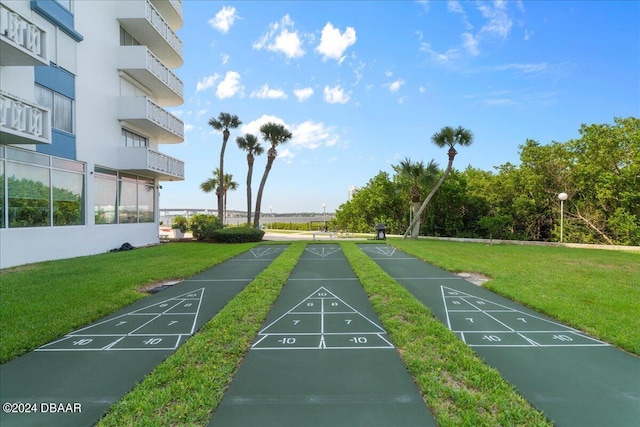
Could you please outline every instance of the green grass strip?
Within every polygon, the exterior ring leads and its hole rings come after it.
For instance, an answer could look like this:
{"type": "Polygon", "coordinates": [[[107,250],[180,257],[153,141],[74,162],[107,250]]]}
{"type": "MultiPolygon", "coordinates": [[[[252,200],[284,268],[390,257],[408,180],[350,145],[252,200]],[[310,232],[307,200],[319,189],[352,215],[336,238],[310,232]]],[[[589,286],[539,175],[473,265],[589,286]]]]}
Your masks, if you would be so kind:
{"type": "Polygon", "coordinates": [[[198,333],[191,338],[111,409],[98,425],[102,427],[115,426],[203,426],[209,423],[214,410],[218,405],[246,353],[303,251],[306,243],[294,242],[271,265],[257,276],[240,294],[231,301],[210,321],[204,325],[198,333]]]}
{"type": "Polygon", "coordinates": [[[176,243],[136,249],[131,251],[111,253],[40,263],[0,270],[0,364],[54,340],[63,335],[93,322],[147,296],[136,290],[142,286],[153,283],[186,278],[248,250],[257,244],[219,245],[199,243],[176,243]]]}
{"type": "Polygon", "coordinates": [[[554,318],[565,324],[640,356],[640,254],[632,252],[558,247],[511,245],[492,245],[443,241],[390,239],[389,243],[408,253],[442,268],[455,272],[478,272],[493,278],[484,287],[554,318]]]}
{"type": "Polygon", "coordinates": [[[550,426],[549,422],[505,381],[498,372],[484,363],[476,354],[441,323],[433,314],[387,274],[361,250],[352,243],[341,243],[342,248],[354,271],[358,277],[379,317],[440,426],[550,426]]]}

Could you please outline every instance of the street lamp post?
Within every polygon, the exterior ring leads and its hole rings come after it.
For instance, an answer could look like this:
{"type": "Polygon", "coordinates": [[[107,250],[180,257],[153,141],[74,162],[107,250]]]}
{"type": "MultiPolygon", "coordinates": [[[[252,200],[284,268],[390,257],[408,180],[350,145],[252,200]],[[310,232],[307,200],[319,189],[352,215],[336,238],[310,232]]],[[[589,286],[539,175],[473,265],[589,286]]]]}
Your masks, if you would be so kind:
{"type": "Polygon", "coordinates": [[[326,203],[323,203],[323,217],[324,227],[324,231],[327,231],[326,214],[326,203]]]}
{"type": "Polygon", "coordinates": [[[560,232],[560,241],[562,244],[563,240],[563,207],[564,201],[568,199],[568,197],[567,193],[563,192],[559,194],[558,193],[558,197],[561,202],[561,211],[560,232]]]}

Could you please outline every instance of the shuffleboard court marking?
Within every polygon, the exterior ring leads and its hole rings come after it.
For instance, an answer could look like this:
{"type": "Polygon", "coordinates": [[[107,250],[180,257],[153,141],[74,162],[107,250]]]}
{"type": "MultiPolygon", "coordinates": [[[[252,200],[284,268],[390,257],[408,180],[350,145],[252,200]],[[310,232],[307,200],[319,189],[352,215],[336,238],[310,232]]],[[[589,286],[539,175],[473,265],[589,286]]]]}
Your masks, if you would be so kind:
{"type": "MultiPolygon", "coordinates": [[[[256,258],[259,258],[283,252],[285,248],[279,247],[258,247],[250,249],[251,254],[256,258]]],[[[240,261],[245,261],[243,260],[237,260],[240,261]]]]}
{"type": "Polygon", "coordinates": [[[40,352],[49,351],[105,351],[130,350],[175,350],[187,338],[195,333],[196,322],[203,299],[205,288],[201,288],[183,294],[89,326],[73,332],[58,340],[43,346],[35,350],[40,352]]]}
{"type": "Polygon", "coordinates": [[[315,350],[330,349],[383,349],[394,348],[393,344],[388,340],[386,332],[383,328],[362,314],[342,299],[324,287],[320,287],[281,316],[260,331],[258,340],[252,345],[252,350],[292,350],[311,349],[315,350]]]}
{"type": "Polygon", "coordinates": [[[395,247],[385,246],[373,246],[363,245],[362,250],[369,253],[379,255],[383,255],[389,257],[390,257],[395,253],[396,249],[395,247]]]}
{"type": "Polygon", "coordinates": [[[561,324],[502,305],[449,287],[440,286],[445,310],[448,328],[455,333],[470,347],[546,347],[587,346],[610,346],[608,344],[587,336],[579,331],[561,324]]]}
{"type": "Polygon", "coordinates": [[[334,253],[342,251],[340,247],[315,247],[311,246],[313,247],[306,247],[305,250],[306,251],[321,257],[326,257],[334,253]]]}

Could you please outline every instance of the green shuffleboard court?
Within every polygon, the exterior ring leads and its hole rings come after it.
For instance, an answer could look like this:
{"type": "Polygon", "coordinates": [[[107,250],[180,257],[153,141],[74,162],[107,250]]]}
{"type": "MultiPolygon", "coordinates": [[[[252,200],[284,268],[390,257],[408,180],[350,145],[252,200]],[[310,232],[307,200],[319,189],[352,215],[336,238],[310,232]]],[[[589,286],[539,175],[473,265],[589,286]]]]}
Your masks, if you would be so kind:
{"type": "MultiPolygon", "coordinates": [[[[640,426],[640,359],[540,314],[405,253],[391,246],[364,244],[359,246],[386,272],[435,314],[445,325],[489,364],[495,368],[530,402],[558,426],[608,426],[631,427],[640,426]]],[[[543,268],[531,274],[544,274],[543,268]]]]}
{"type": "Polygon", "coordinates": [[[213,427],[231,426],[292,427],[330,426],[335,427],[416,426],[427,427],[436,425],[427,407],[375,313],[339,246],[334,244],[312,245],[307,246],[305,250],[214,415],[209,425],[213,427]]]}
{"type": "Polygon", "coordinates": [[[255,247],[247,252],[224,262],[152,296],[146,298],[100,321],[65,336],[32,352],[0,366],[0,394],[3,402],[15,402],[15,411],[3,411],[0,415],[0,426],[93,426],[108,409],[209,320],[277,257],[287,245],[255,247]]]}

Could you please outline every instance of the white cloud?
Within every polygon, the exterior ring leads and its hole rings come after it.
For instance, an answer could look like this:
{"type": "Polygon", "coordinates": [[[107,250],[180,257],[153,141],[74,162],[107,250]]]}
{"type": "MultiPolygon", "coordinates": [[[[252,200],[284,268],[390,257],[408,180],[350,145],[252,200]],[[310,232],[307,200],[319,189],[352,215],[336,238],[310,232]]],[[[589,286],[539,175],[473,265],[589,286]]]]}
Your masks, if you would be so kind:
{"type": "Polygon", "coordinates": [[[219,99],[223,99],[232,97],[239,93],[239,94],[243,94],[244,87],[240,83],[240,74],[234,71],[228,71],[223,79],[218,86],[216,91],[216,95],[219,99]]]}
{"type": "Polygon", "coordinates": [[[506,3],[502,1],[497,0],[493,3],[493,7],[485,4],[480,4],[478,8],[482,14],[488,21],[480,30],[481,33],[487,33],[497,35],[503,38],[506,38],[512,26],[512,21],[507,12],[506,7],[506,3]]]}
{"type": "Polygon", "coordinates": [[[270,51],[279,52],[284,54],[289,58],[295,58],[303,56],[305,52],[302,46],[301,39],[297,31],[290,31],[294,26],[294,22],[290,19],[289,15],[285,15],[279,22],[271,23],[267,32],[257,41],[253,43],[253,48],[257,50],[266,49],[270,51]]]}
{"type": "Polygon", "coordinates": [[[433,59],[439,62],[445,63],[450,62],[458,58],[459,58],[460,54],[459,49],[452,48],[443,53],[439,53],[432,49],[431,45],[425,41],[420,44],[420,50],[425,52],[429,54],[433,59]]]}
{"type": "Polygon", "coordinates": [[[264,115],[259,118],[244,125],[240,129],[242,134],[250,133],[256,136],[261,139],[260,127],[265,124],[269,122],[280,124],[288,128],[284,120],[276,116],[268,115],[264,115]]]}
{"type": "Polygon", "coordinates": [[[311,149],[312,150],[322,146],[330,147],[336,145],[339,140],[339,135],[333,133],[333,128],[327,127],[321,122],[316,122],[308,120],[293,127],[292,131],[293,137],[290,144],[295,147],[311,149]]]}
{"type": "Polygon", "coordinates": [[[295,156],[296,155],[287,148],[277,149],[278,153],[277,158],[278,159],[286,164],[291,164],[295,156]]]}
{"type": "Polygon", "coordinates": [[[355,29],[352,27],[347,27],[345,31],[341,34],[339,29],[335,28],[329,21],[323,29],[320,43],[315,49],[322,55],[324,60],[331,59],[335,59],[339,62],[343,61],[345,57],[343,55],[346,49],[355,43],[357,39],[355,29]]]}
{"type": "Polygon", "coordinates": [[[215,16],[215,17],[208,20],[208,23],[215,29],[219,31],[224,34],[228,33],[229,30],[237,17],[236,11],[235,7],[229,6],[224,6],[215,16]]]}
{"type": "Polygon", "coordinates": [[[210,76],[205,77],[201,80],[197,82],[196,89],[196,93],[206,89],[215,85],[216,81],[220,78],[219,74],[215,74],[210,76]]]}
{"type": "Polygon", "coordinates": [[[459,2],[460,1],[455,0],[451,0],[447,2],[448,11],[456,13],[464,13],[464,11],[462,7],[459,2]]]}
{"type": "Polygon", "coordinates": [[[348,102],[350,98],[338,84],[334,87],[330,88],[329,86],[325,86],[323,93],[324,93],[324,100],[328,103],[333,104],[337,103],[344,104],[348,102]]]}
{"type": "Polygon", "coordinates": [[[294,90],[294,93],[300,103],[308,99],[314,94],[314,90],[310,87],[306,87],[306,88],[294,90]]]}
{"type": "Polygon", "coordinates": [[[478,40],[470,33],[463,33],[462,36],[463,41],[463,45],[467,52],[468,52],[472,55],[475,56],[479,55],[478,42],[478,40]]]}
{"type": "Polygon", "coordinates": [[[250,97],[260,98],[265,99],[287,99],[286,93],[279,89],[274,89],[269,87],[268,84],[264,84],[258,91],[251,92],[250,97]]]}
{"type": "Polygon", "coordinates": [[[389,91],[392,93],[396,93],[405,83],[405,81],[404,80],[400,78],[388,84],[389,91]]]}
{"type": "Polygon", "coordinates": [[[225,65],[227,64],[230,58],[230,56],[229,54],[221,53],[220,56],[222,64],[225,65]]]}

